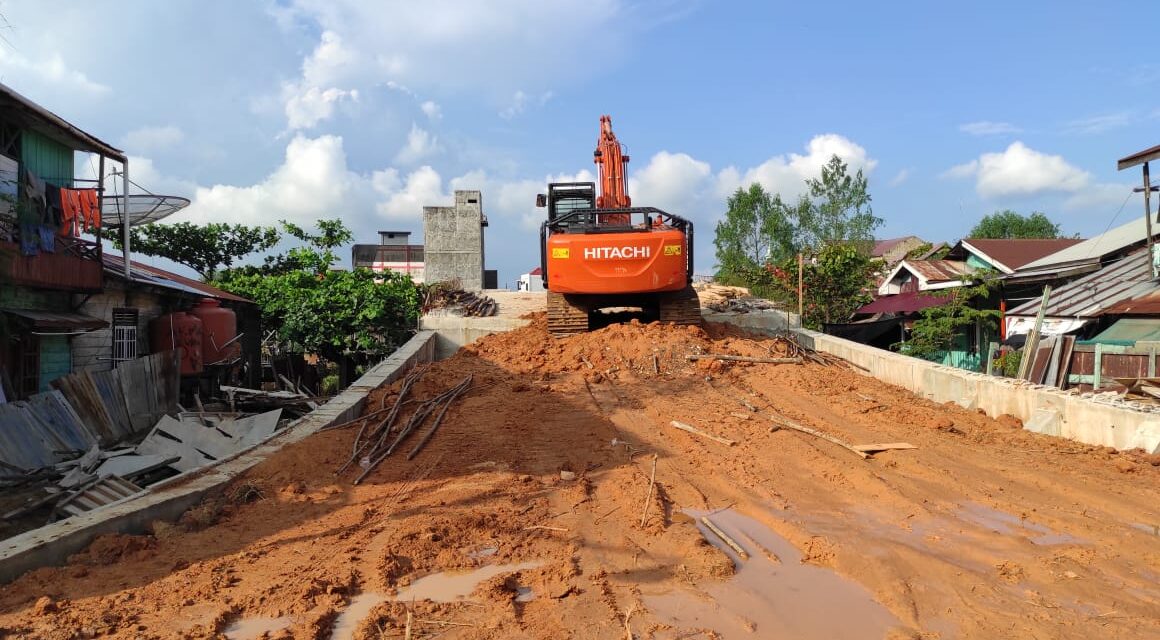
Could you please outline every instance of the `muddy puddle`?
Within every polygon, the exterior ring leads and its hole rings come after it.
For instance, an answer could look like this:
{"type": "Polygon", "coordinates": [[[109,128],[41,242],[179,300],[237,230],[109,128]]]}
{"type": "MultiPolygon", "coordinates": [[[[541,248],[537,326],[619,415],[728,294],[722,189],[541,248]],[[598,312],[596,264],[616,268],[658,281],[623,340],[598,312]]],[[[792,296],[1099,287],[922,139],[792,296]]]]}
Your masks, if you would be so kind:
{"type": "Polygon", "coordinates": [[[1018,535],[1026,537],[1034,544],[1041,545],[1083,544],[1088,541],[1066,533],[1055,532],[1045,526],[1034,523],[1013,514],[973,502],[968,502],[961,505],[957,515],[963,520],[998,533],[1008,535],[1018,535]]]}
{"type": "Polygon", "coordinates": [[[289,628],[292,624],[291,618],[287,616],[274,618],[270,617],[254,617],[240,620],[231,624],[224,630],[223,635],[229,640],[256,640],[267,635],[272,635],[289,628]]]}
{"type": "Polygon", "coordinates": [[[394,599],[398,601],[427,600],[438,602],[452,602],[464,599],[483,581],[502,574],[535,568],[543,565],[542,561],[485,566],[468,572],[441,572],[428,575],[414,580],[409,586],[401,588],[394,599]]]}
{"type": "Polygon", "coordinates": [[[689,510],[685,512],[696,519],[696,525],[707,540],[730,556],[736,568],[735,576],[722,583],[704,585],[697,591],[673,590],[643,594],[644,603],[657,619],[681,630],[709,630],[725,638],[786,638],[826,640],[834,638],[880,638],[900,622],[860,585],[827,569],[801,563],[802,554],[789,542],[756,520],[730,510],[713,513],[708,519],[749,554],[745,560],[698,520],[707,513],[689,510]]]}

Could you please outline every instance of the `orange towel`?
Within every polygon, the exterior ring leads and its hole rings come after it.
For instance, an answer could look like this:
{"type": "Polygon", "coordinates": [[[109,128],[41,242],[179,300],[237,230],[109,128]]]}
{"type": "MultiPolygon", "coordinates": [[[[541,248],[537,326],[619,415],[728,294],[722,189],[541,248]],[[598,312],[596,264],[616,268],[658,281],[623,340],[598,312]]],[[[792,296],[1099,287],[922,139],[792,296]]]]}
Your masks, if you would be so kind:
{"type": "Polygon", "coordinates": [[[61,188],[62,222],[61,235],[68,236],[73,236],[77,235],[77,221],[78,213],[75,201],[72,196],[72,189],[61,188]]]}
{"type": "Polygon", "coordinates": [[[95,233],[101,228],[101,212],[99,206],[99,201],[98,194],[96,189],[84,189],[83,195],[87,202],[89,210],[87,217],[90,227],[95,233]]]}

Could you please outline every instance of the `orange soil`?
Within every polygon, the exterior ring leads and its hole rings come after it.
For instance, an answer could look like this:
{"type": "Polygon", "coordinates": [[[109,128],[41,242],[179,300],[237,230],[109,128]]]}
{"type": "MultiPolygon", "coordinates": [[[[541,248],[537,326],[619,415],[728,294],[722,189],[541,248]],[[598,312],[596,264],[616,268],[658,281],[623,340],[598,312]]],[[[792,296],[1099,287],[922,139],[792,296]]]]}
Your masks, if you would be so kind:
{"type": "MultiPolygon", "coordinates": [[[[803,560],[860,584],[898,620],[891,629],[867,630],[867,638],[1160,638],[1160,539],[1145,526],[1160,523],[1160,470],[1154,457],[1120,453],[1023,432],[1013,419],[996,420],[956,407],[935,404],[842,367],[686,361],[690,352],[768,356],[782,345],[715,325],[703,329],[627,324],[565,339],[550,339],[541,315],[527,328],[483,339],[426,371],[412,397],[427,398],[474,374],[474,388],[451,408],[438,434],[412,462],[392,456],[357,487],[333,471],[350,457],[353,428],[324,432],[285,448],[173,524],[155,523],[152,535],[103,537],[64,567],[36,570],[0,590],[0,637],[218,638],[235,619],[290,616],[286,637],[326,639],[337,616],[359,592],[392,593],[429,572],[542,559],[543,566],[486,580],[465,603],[382,603],[359,625],[358,638],[402,637],[408,606],[416,622],[413,638],[708,638],[715,632],[675,626],[645,605],[648,593],[695,592],[730,578],[733,562],[701,536],[682,509],[711,510],[729,507],[758,520],[801,550],[803,560]],[[791,430],[769,431],[771,412],[854,443],[906,441],[919,448],[881,453],[866,462],[838,446],[791,430]],[[670,428],[673,419],[737,442],[731,447],[670,428]],[[1013,514],[1016,524],[988,522],[986,507],[1013,514]],[[517,586],[531,587],[537,598],[517,603],[517,586]],[[656,453],[655,490],[648,491],[656,453]]],[[[372,393],[367,410],[392,402],[396,385],[372,393]]],[[[751,620],[752,638],[769,637],[751,620]]]]}

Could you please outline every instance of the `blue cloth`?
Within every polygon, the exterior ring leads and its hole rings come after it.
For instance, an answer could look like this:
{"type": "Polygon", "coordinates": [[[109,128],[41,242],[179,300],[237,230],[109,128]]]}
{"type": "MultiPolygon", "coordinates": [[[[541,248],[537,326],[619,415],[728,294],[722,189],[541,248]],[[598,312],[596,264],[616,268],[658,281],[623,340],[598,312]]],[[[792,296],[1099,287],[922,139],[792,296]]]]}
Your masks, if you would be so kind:
{"type": "Polygon", "coordinates": [[[38,227],[38,231],[41,250],[48,253],[55,253],[55,241],[56,231],[55,227],[47,225],[42,225],[38,227]]]}
{"type": "Polygon", "coordinates": [[[39,251],[40,239],[37,230],[38,225],[33,223],[19,223],[19,240],[21,252],[25,256],[34,256],[39,255],[39,251]]]}

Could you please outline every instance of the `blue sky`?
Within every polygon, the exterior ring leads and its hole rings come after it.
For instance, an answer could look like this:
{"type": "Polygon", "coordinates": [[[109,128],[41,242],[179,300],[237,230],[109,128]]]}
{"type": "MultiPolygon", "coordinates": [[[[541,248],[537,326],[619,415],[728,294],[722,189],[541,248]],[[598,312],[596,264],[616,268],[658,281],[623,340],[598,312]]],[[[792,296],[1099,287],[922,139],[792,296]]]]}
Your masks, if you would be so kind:
{"type": "Polygon", "coordinates": [[[0,8],[10,26],[0,31],[0,80],[130,154],[130,176],[150,191],[192,197],[193,205],[174,219],[272,224],[283,217],[305,225],[321,217],[342,217],[363,242],[374,242],[377,229],[421,229],[421,206],[449,203],[453,188],[481,188],[488,217],[488,264],[509,284],[538,260],[534,196],[550,180],[589,176],[600,114],[609,113],[630,154],[633,203],[661,206],[698,222],[698,272],[711,272],[712,230],[730,190],[753,181],[792,198],[833,152],[868,172],[875,213],[885,219],[881,237],[915,234],[931,240],[957,240],[983,215],[1000,208],[1044,211],[1068,233],[1091,235],[1141,214],[1137,170],[1116,172],[1115,159],[1160,142],[1160,65],[1130,46],[1147,14],[1128,2],[818,3],[595,0],[431,0],[424,3],[344,0],[225,2],[124,0],[112,5],[78,1],[6,0],[0,8]]]}

